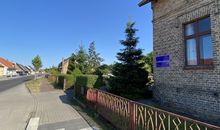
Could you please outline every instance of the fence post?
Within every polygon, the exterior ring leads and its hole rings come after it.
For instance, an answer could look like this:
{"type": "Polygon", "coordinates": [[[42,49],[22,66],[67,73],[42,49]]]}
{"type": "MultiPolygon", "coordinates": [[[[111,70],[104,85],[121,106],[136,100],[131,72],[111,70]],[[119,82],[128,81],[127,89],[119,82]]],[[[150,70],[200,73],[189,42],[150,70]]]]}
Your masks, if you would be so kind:
{"type": "Polygon", "coordinates": [[[134,115],[135,117],[134,110],[134,102],[133,101],[129,101],[129,111],[130,117],[129,122],[130,126],[130,130],[135,130],[134,127],[134,115]]]}
{"type": "Polygon", "coordinates": [[[66,79],[64,79],[63,85],[63,89],[65,92],[66,88],[66,79]]]}
{"type": "Polygon", "coordinates": [[[57,85],[59,81],[59,77],[57,76],[56,76],[56,83],[57,85]]]}
{"type": "Polygon", "coordinates": [[[95,91],[96,94],[95,95],[96,100],[95,98],[95,111],[98,112],[98,90],[95,89],[96,93],[95,91]]]}

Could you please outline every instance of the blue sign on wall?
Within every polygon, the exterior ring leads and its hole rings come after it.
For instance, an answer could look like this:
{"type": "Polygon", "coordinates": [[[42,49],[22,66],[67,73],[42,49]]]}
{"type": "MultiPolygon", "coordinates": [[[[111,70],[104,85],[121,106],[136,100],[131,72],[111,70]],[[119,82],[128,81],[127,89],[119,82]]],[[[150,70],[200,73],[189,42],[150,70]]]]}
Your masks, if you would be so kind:
{"type": "Polygon", "coordinates": [[[165,55],[161,56],[157,56],[156,59],[156,67],[159,68],[163,68],[171,66],[170,65],[170,56],[168,55],[165,55]]]}

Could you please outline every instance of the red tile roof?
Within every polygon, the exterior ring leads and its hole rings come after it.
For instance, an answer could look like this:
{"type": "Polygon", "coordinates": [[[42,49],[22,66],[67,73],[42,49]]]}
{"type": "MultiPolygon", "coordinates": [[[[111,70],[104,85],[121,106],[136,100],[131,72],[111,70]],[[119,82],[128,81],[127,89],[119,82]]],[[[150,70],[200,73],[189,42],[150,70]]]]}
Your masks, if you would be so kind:
{"type": "Polygon", "coordinates": [[[9,68],[15,68],[15,64],[2,58],[0,58],[0,63],[9,68]]]}

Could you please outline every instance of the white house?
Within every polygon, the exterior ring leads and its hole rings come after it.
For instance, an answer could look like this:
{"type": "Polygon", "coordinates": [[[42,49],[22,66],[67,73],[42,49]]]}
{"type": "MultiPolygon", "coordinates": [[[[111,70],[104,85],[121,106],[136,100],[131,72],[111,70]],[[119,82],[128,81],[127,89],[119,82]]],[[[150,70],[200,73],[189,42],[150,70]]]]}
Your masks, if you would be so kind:
{"type": "Polygon", "coordinates": [[[15,64],[2,58],[0,58],[0,66],[1,66],[0,70],[0,74],[3,74],[1,75],[0,76],[16,76],[17,75],[16,71],[15,64]]]}

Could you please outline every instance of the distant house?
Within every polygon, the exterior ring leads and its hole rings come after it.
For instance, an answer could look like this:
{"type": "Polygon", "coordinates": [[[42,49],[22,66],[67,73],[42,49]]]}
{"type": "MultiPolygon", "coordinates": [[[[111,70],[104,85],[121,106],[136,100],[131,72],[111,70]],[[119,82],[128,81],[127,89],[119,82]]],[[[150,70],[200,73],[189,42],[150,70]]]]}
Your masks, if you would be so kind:
{"type": "Polygon", "coordinates": [[[182,112],[199,117],[205,120],[209,120],[220,124],[220,0],[143,0],[138,6],[142,6],[148,3],[151,3],[153,14],[153,31],[154,39],[153,37],[154,47],[154,77],[155,81],[154,98],[163,103],[173,107],[182,112]]]}
{"type": "Polygon", "coordinates": [[[35,74],[35,71],[31,68],[33,67],[27,66],[23,66],[25,65],[19,64],[17,62],[16,66],[16,70],[19,75],[26,75],[31,74],[35,74]]]}
{"type": "Polygon", "coordinates": [[[0,64],[0,76],[1,78],[4,74],[4,66],[0,64]]]}
{"type": "Polygon", "coordinates": [[[28,66],[26,67],[30,70],[30,74],[35,74],[35,70],[30,66],[28,66]]]}
{"type": "Polygon", "coordinates": [[[16,72],[18,75],[22,75],[25,74],[25,73],[22,67],[21,68],[21,64],[16,63],[15,68],[16,68],[16,72]]]}
{"type": "Polygon", "coordinates": [[[33,67],[27,66],[25,66],[25,67],[28,72],[28,74],[35,74],[35,71],[31,68],[33,67]]]}
{"type": "Polygon", "coordinates": [[[31,70],[26,66],[24,66],[27,72],[27,74],[31,74],[31,70]]]}
{"type": "Polygon", "coordinates": [[[61,63],[60,64],[59,68],[61,72],[61,74],[67,74],[69,63],[69,58],[65,59],[63,58],[61,63]]]}
{"type": "Polygon", "coordinates": [[[35,69],[33,68],[34,67],[28,66],[31,70],[35,72],[35,69]]]}
{"type": "Polygon", "coordinates": [[[15,76],[18,74],[16,72],[15,63],[13,63],[9,61],[2,58],[0,58],[0,65],[2,66],[1,69],[3,71],[3,75],[1,76],[15,76]]]}

